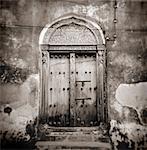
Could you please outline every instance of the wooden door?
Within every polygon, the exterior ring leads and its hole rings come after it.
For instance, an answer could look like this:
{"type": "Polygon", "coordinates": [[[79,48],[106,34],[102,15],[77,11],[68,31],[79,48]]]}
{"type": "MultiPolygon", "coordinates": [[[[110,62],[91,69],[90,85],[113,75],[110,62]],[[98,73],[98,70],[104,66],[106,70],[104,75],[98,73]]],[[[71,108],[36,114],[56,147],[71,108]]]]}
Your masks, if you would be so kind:
{"type": "Polygon", "coordinates": [[[96,55],[94,54],[76,54],[75,61],[75,72],[76,70],[75,79],[75,103],[76,103],[75,107],[76,118],[75,123],[76,121],[76,126],[92,126],[97,125],[97,110],[96,93],[97,89],[96,82],[96,55]]]}
{"type": "Polygon", "coordinates": [[[48,89],[49,87],[48,106],[48,121],[49,125],[58,126],[93,126],[97,125],[97,99],[96,71],[96,55],[94,54],[79,54],[72,53],[68,54],[50,54],[50,61],[49,66],[50,64],[49,80],[49,84],[48,89]]]}
{"type": "Polygon", "coordinates": [[[49,66],[50,64],[49,82],[49,90],[48,107],[48,121],[49,125],[58,126],[69,126],[69,86],[69,54],[50,54],[50,61],[49,66]]]}

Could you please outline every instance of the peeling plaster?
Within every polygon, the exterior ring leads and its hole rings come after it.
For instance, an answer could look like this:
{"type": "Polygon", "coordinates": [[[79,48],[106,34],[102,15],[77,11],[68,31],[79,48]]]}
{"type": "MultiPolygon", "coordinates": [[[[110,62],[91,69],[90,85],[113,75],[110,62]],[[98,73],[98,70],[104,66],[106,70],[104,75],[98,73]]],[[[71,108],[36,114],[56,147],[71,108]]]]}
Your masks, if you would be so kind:
{"type": "Polygon", "coordinates": [[[122,105],[124,106],[133,107],[135,109],[140,110],[146,106],[147,106],[147,82],[140,82],[142,83],[130,84],[120,84],[116,91],[116,93],[115,97],[118,102],[122,105]]]}
{"type": "Polygon", "coordinates": [[[120,84],[116,91],[116,92],[115,96],[116,100],[113,104],[112,107],[118,112],[118,116],[124,120],[121,121],[126,122],[134,122],[143,124],[147,125],[146,124],[147,117],[145,113],[147,108],[147,82],[139,82],[141,83],[131,84],[120,84]],[[143,111],[144,113],[144,114],[142,113],[143,111]]]}

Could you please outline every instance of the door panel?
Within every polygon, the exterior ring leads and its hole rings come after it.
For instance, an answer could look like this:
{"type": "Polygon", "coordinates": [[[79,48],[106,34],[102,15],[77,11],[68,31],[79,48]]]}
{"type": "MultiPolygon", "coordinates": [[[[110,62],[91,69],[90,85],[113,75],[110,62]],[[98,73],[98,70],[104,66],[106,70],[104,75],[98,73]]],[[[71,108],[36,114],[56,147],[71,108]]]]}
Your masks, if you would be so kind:
{"type": "Polygon", "coordinates": [[[96,58],[95,54],[87,54],[89,55],[83,54],[76,54],[76,82],[75,86],[76,86],[75,90],[76,96],[75,95],[76,107],[76,125],[79,126],[90,126],[97,125],[97,113],[96,108],[97,110],[96,104],[97,106],[96,99],[96,62],[96,58]]]}
{"type": "Polygon", "coordinates": [[[53,55],[55,54],[50,54],[50,66],[49,85],[49,110],[49,123],[50,125],[59,126],[68,126],[69,124],[69,55],[67,54],[59,54],[53,55]]]}

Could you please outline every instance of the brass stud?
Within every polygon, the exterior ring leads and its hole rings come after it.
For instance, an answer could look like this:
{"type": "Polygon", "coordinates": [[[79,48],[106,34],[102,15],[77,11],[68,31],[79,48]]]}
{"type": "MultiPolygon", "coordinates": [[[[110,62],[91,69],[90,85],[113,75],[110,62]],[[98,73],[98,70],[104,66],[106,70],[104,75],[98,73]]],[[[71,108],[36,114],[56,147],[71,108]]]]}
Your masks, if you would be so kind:
{"type": "Polygon", "coordinates": [[[91,74],[91,72],[88,73],[91,74]]]}
{"type": "Polygon", "coordinates": [[[93,89],[91,88],[90,86],[89,90],[93,89]]]}
{"type": "Polygon", "coordinates": [[[49,122],[49,125],[52,125],[52,122],[49,122]]]}
{"type": "Polygon", "coordinates": [[[63,88],[63,92],[65,89],[66,88],[63,88]]]}
{"type": "Polygon", "coordinates": [[[115,33],[113,36],[115,39],[117,37],[115,33]]]}
{"type": "Polygon", "coordinates": [[[54,106],[55,107],[56,107],[55,103],[54,106]]]}
{"type": "Polygon", "coordinates": [[[113,22],[116,23],[117,23],[117,19],[114,19],[113,22]]]}
{"type": "Polygon", "coordinates": [[[80,106],[83,107],[83,105],[80,106]]]}
{"type": "Polygon", "coordinates": [[[85,71],[85,74],[87,74],[87,71],[85,71]]]}
{"type": "Polygon", "coordinates": [[[81,125],[84,125],[84,121],[83,122],[82,120],[81,125]]]}
{"type": "Polygon", "coordinates": [[[49,107],[52,107],[52,105],[49,105],[49,107]]]}
{"type": "Polygon", "coordinates": [[[50,92],[52,89],[53,88],[50,88],[50,92]]]}
{"type": "Polygon", "coordinates": [[[58,73],[61,74],[61,72],[58,73]]]}
{"type": "Polygon", "coordinates": [[[90,125],[93,125],[93,121],[92,122],[91,120],[90,125]]]}
{"type": "Polygon", "coordinates": [[[52,72],[49,73],[52,74],[52,72]]]}
{"type": "Polygon", "coordinates": [[[52,123],[56,125],[56,122],[54,122],[52,123]]]}
{"type": "Polygon", "coordinates": [[[66,89],[69,90],[69,87],[66,89]]]}
{"type": "Polygon", "coordinates": [[[96,90],[98,88],[96,87],[93,89],[96,90]]]}
{"type": "Polygon", "coordinates": [[[65,74],[65,72],[62,73],[65,74]]]}
{"type": "Polygon", "coordinates": [[[81,92],[83,89],[84,88],[81,88],[81,92]]]}
{"type": "Polygon", "coordinates": [[[78,72],[75,73],[78,74],[78,72]]]}
{"type": "Polygon", "coordinates": [[[80,118],[77,118],[77,121],[80,121],[80,118]]]}
{"type": "Polygon", "coordinates": [[[73,74],[75,72],[70,72],[73,74]]]}

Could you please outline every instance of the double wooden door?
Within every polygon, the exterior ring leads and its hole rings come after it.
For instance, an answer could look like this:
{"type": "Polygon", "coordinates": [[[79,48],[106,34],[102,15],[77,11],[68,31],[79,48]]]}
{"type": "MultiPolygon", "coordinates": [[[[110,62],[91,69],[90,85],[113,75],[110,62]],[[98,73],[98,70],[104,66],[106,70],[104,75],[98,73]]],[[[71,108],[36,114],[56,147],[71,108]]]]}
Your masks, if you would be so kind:
{"type": "Polygon", "coordinates": [[[47,116],[48,124],[54,126],[94,126],[98,125],[98,115],[97,117],[98,108],[97,97],[98,99],[97,86],[97,79],[96,58],[96,54],[94,53],[89,54],[85,53],[50,53],[49,56],[49,71],[48,76],[49,80],[48,91],[48,109],[47,116]]]}

